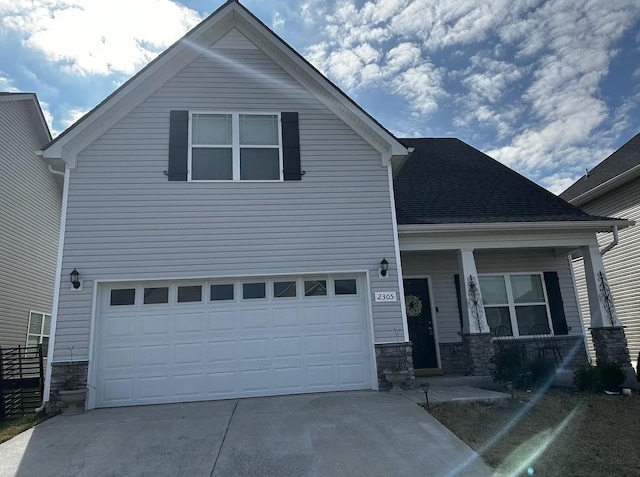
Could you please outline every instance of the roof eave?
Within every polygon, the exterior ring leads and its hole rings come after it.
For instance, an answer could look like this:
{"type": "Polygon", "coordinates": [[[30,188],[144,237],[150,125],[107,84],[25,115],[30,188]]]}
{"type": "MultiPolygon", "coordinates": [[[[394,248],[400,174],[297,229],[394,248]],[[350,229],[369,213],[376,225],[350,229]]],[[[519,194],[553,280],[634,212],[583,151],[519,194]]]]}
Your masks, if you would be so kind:
{"type": "Polygon", "coordinates": [[[598,232],[611,230],[616,226],[620,229],[635,225],[634,221],[622,219],[614,219],[610,220],[578,221],[556,221],[534,222],[506,222],[484,223],[458,223],[436,224],[410,224],[398,225],[398,231],[400,235],[407,235],[422,234],[432,232],[451,232],[514,231],[539,230],[578,230],[598,232]]]}
{"type": "Polygon", "coordinates": [[[640,164],[639,164],[618,175],[600,184],[573,198],[568,200],[568,202],[576,206],[582,205],[601,196],[619,186],[639,176],[640,176],[640,164]]]}

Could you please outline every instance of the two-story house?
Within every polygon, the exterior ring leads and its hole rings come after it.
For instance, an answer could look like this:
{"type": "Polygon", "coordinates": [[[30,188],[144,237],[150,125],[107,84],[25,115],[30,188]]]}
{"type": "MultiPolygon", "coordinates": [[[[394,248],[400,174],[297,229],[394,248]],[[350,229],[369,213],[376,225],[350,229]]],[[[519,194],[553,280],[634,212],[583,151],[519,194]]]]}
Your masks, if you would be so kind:
{"type": "MultiPolygon", "coordinates": [[[[581,249],[590,259],[586,274],[591,284],[602,270],[594,233],[628,225],[626,221],[587,215],[458,140],[400,140],[386,130],[239,3],[230,0],[42,150],[42,156],[66,161],[63,220],[53,320],[52,358],[48,368],[47,394],[53,402],[71,368],[88,383],[87,408],[327,391],[388,388],[382,370],[398,358],[409,372],[406,385],[411,385],[415,367],[424,372],[487,373],[492,346],[492,327],[508,326],[515,338],[530,342],[532,325],[543,324],[564,344],[569,359],[585,360],[584,338],[568,258],[569,250],[581,249]],[[496,199],[482,204],[493,189],[496,199]],[[484,189],[480,201],[473,193],[484,189]]],[[[601,322],[607,311],[595,305],[591,319],[601,322]]]]}

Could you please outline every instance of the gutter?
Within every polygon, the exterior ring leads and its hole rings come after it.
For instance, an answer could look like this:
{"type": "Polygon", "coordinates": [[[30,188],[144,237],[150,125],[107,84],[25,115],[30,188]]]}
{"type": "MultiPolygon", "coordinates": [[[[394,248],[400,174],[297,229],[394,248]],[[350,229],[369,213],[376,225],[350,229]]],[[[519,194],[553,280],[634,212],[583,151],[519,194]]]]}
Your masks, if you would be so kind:
{"type": "Polygon", "coordinates": [[[437,224],[407,224],[398,226],[399,233],[405,235],[419,234],[439,232],[471,232],[494,231],[542,230],[556,229],[563,230],[586,230],[611,231],[612,227],[619,228],[625,228],[634,225],[634,221],[622,219],[614,220],[578,221],[542,222],[507,222],[485,223],[459,223],[437,224]]]}
{"type": "Polygon", "coordinates": [[[639,164],[593,188],[567,201],[574,205],[578,206],[603,194],[620,184],[625,182],[640,174],[640,164],[639,164]]]}

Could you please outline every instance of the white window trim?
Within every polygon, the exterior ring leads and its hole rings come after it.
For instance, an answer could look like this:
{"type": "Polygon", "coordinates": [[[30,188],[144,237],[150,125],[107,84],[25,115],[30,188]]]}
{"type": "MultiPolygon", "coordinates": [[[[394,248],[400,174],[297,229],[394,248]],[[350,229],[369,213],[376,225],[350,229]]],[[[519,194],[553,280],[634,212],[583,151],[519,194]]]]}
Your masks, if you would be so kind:
{"type": "Polygon", "coordinates": [[[189,111],[188,134],[188,150],[187,181],[201,183],[231,183],[235,182],[252,183],[271,183],[284,181],[284,171],[283,158],[281,113],[272,111],[203,111],[195,110],[189,111]],[[207,115],[205,114],[231,115],[232,119],[232,145],[195,145],[195,147],[210,148],[226,148],[231,147],[232,151],[232,180],[200,180],[192,178],[192,152],[194,146],[192,142],[192,127],[194,115],[207,115]],[[267,180],[244,180],[240,178],[240,150],[241,148],[239,134],[239,116],[243,114],[252,115],[264,115],[277,116],[278,145],[251,145],[241,146],[244,148],[269,148],[278,149],[279,153],[279,179],[267,180]]]}
{"type": "Polygon", "coordinates": [[[52,320],[51,312],[47,313],[33,310],[30,310],[29,312],[27,334],[25,344],[27,347],[29,340],[29,336],[38,336],[38,344],[42,344],[43,340],[45,337],[50,339],[51,334],[46,335],[44,333],[45,317],[49,316],[50,322],[50,331],[51,329],[51,318],[52,320]],[[31,331],[31,317],[35,314],[43,315],[42,323],[39,332],[35,333],[31,331]]]}
{"type": "Polygon", "coordinates": [[[505,277],[505,284],[507,295],[508,304],[497,304],[483,305],[484,308],[495,308],[508,306],[512,331],[515,338],[532,338],[532,335],[521,335],[518,326],[516,314],[516,306],[541,306],[542,302],[520,303],[516,304],[513,295],[510,276],[528,276],[535,275],[540,276],[544,298],[544,303],[547,316],[547,323],[550,331],[550,335],[554,335],[554,333],[546,287],[543,272],[513,272],[509,273],[499,272],[495,273],[485,273],[479,274],[479,277],[488,276],[501,276],[505,277]]]}

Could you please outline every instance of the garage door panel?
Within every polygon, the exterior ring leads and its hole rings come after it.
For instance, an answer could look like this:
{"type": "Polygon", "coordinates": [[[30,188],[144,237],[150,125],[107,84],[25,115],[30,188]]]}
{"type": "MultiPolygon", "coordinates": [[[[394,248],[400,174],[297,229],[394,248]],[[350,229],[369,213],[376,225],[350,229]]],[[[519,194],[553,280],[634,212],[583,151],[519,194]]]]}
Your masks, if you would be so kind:
{"type": "Polygon", "coordinates": [[[337,325],[352,325],[355,327],[360,327],[363,320],[363,311],[362,306],[356,304],[348,304],[350,305],[333,306],[332,313],[334,320],[337,325]]]}
{"type": "Polygon", "coordinates": [[[102,331],[105,341],[111,338],[118,339],[129,337],[135,337],[136,331],[136,324],[135,315],[129,315],[120,317],[108,316],[103,316],[104,323],[102,331]]]}
{"type": "Polygon", "coordinates": [[[196,313],[184,313],[173,316],[173,332],[178,335],[192,333],[200,334],[202,333],[205,316],[205,312],[200,312],[196,313]]]}
{"type": "Polygon", "coordinates": [[[203,364],[205,361],[205,344],[201,342],[197,342],[195,343],[189,343],[177,344],[173,346],[173,364],[178,365],[190,365],[203,364]]]}
{"type": "Polygon", "coordinates": [[[296,306],[297,307],[277,307],[272,310],[272,323],[274,329],[287,329],[298,328],[302,325],[300,307],[296,306]]]}
{"type": "Polygon", "coordinates": [[[232,332],[236,330],[237,326],[237,311],[233,310],[223,310],[221,311],[212,311],[208,312],[208,330],[216,332],[228,331],[232,332]]]}
{"type": "Polygon", "coordinates": [[[292,336],[288,337],[277,337],[273,339],[273,359],[292,358],[298,358],[302,353],[303,349],[302,338],[298,336],[292,336]]]}
{"type": "MultiPolygon", "coordinates": [[[[170,303],[147,306],[138,298],[134,306],[109,306],[108,300],[101,300],[102,308],[98,317],[96,403],[97,407],[201,400],[354,389],[370,389],[372,380],[371,351],[366,301],[364,296],[332,296],[332,286],[329,278],[328,295],[308,297],[298,294],[294,297],[244,300],[238,295],[235,299],[210,301],[207,294],[199,303],[176,303],[176,288],[193,284],[189,282],[171,284],[145,283],[137,288],[169,287],[170,303]]],[[[236,282],[236,290],[242,290],[242,282],[236,282]]],[[[134,286],[125,284],[120,288],[130,288],[134,286]]],[[[273,290],[273,285],[267,285],[266,290],[273,290]]],[[[104,289],[106,295],[113,286],[104,289]]],[[[203,283],[203,291],[210,289],[203,283]]]]}
{"type": "Polygon", "coordinates": [[[236,340],[231,340],[229,341],[221,341],[209,342],[207,345],[207,361],[210,363],[231,363],[236,361],[236,340]]]}
{"type": "Polygon", "coordinates": [[[336,350],[337,354],[341,355],[360,354],[364,353],[364,337],[362,333],[344,333],[336,336],[336,350]]]}
{"type": "Polygon", "coordinates": [[[334,339],[334,336],[330,334],[319,334],[314,336],[308,336],[304,337],[306,355],[312,357],[332,356],[335,352],[333,343],[334,339]]]}
{"type": "Polygon", "coordinates": [[[259,309],[249,310],[245,309],[241,310],[240,315],[241,330],[245,331],[262,330],[271,328],[270,311],[268,308],[257,308],[259,309]]]}
{"type": "Polygon", "coordinates": [[[170,366],[170,347],[167,345],[140,345],[136,354],[136,363],[138,367],[145,367],[170,366]]]}
{"type": "Polygon", "coordinates": [[[204,392],[204,381],[203,379],[204,373],[196,373],[194,374],[187,374],[175,376],[173,378],[173,388],[177,390],[174,394],[175,397],[182,398],[197,398],[202,396],[204,392]]]}
{"type": "Polygon", "coordinates": [[[367,371],[361,363],[352,363],[348,364],[342,364],[337,366],[338,377],[340,385],[350,387],[365,384],[366,380],[367,371]]]}
{"type": "Polygon", "coordinates": [[[254,393],[256,392],[265,393],[270,390],[272,383],[272,369],[268,368],[243,370],[239,371],[240,379],[239,378],[240,386],[240,391],[243,393],[254,393]]]}
{"type": "Polygon", "coordinates": [[[140,329],[138,336],[142,338],[160,335],[169,335],[172,331],[173,316],[169,314],[158,314],[154,313],[150,315],[146,314],[132,317],[140,323],[140,329]]]}
{"type": "Polygon", "coordinates": [[[270,340],[266,338],[260,339],[252,339],[240,340],[238,344],[240,352],[239,354],[242,361],[269,360],[271,357],[271,344],[270,340]]]}
{"type": "Polygon", "coordinates": [[[105,371],[114,371],[130,369],[135,369],[135,348],[130,346],[128,347],[112,347],[105,349],[102,354],[102,360],[105,371]]]}

